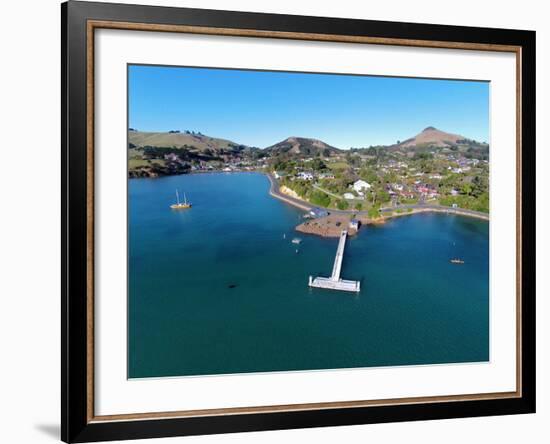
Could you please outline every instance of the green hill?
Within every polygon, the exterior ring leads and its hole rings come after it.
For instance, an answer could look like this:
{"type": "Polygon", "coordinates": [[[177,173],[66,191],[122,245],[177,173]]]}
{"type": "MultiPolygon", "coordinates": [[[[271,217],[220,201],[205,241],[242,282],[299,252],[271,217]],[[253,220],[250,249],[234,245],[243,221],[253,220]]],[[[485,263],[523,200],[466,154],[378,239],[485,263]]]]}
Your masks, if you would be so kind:
{"type": "Polygon", "coordinates": [[[246,146],[224,139],[212,137],[200,133],[182,132],[171,131],[169,132],[145,132],[130,130],[128,134],[128,139],[130,148],[143,148],[147,147],[168,148],[184,148],[197,151],[204,151],[208,150],[215,151],[226,150],[230,151],[246,149],[246,146]]]}
{"type": "Polygon", "coordinates": [[[320,140],[310,138],[296,137],[290,137],[282,141],[264,149],[270,155],[286,154],[290,156],[301,156],[310,157],[320,155],[325,157],[329,157],[340,153],[339,149],[327,144],[320,140]]]}
{"type": "Polygon", "coordinates": [[[442,131],[430,126],[426,128],[415,136],[388,147],[389,150],[393,152],[398,151],[409,154],[433,151],[451,152],[453,151],[461,153],[465,155],[482,159],[488,159],[489,151],[489,145],[484,142],[479,142],[457,134],[449,133],[442,131]]]}
{"type": "Polygon", "coordinates": [[[163,175],[182,174],[190,171],[192,167],[207,162],[226,162],[232,159],[236,160],[255,156],[259,150],[224,139],[207,136],[201,133],[188,131],[182,132],[178,131],[160,132],[143,132],[130,129],[128,133],[128,172],[130,177],[155,177],[163,175]]]}

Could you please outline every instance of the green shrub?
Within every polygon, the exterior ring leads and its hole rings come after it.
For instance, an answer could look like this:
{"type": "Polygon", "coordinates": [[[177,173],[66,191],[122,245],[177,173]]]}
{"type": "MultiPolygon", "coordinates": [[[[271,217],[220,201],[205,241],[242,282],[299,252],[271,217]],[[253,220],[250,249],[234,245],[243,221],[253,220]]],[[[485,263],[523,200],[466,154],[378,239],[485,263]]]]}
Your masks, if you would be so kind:
{"type": "Polygon", "coordinates": [[[339,200],[337,204],[337,208],[341,210],[345,210],[349,208],[349,203],[345,200],[339,200]]]}
{"type": "Polygon", "coordinates": [[[315,190],[311,192],[311,194],[309,200],[312,204],[323,207],[329,207],[331,202],[331,201],[330,197],[326,194],[320,191],[316,190],[315,190]]]}

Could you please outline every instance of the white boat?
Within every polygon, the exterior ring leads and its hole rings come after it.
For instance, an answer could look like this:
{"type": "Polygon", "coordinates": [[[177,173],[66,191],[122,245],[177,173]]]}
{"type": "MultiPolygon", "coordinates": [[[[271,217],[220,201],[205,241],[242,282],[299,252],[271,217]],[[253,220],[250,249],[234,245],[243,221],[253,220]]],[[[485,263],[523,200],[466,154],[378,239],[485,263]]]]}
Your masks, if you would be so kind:
{"type": "Polygon", "coordinates": [[[177,202],[174,204],[170,205],[170,208],[175,209],[186,209],[191,208],[192,204],[191,203],[187,201],[185,193],[184,194],[184,201],[180,203],[178,190],[176,188],[176,194],[177,202]]]}

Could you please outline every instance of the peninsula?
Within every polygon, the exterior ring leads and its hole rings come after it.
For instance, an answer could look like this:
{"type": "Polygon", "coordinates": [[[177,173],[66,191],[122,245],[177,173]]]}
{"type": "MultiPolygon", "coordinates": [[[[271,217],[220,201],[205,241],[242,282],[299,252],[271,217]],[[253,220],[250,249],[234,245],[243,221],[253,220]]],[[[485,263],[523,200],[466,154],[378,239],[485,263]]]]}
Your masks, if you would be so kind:
{"type": "Polygon", "coordinates": [[[173,130],[166,133],[142,132],[131,128],[128,133],[129,177],[133,178],[195,173],[222,172],[261,172],[266,174],[271,182],[270,195],[305,211],[310,218],[297,226],[297,231],[336,238],[344,227],[352,237],[357,231],[356,225],[382,223],[389,218],[429,211],[457,214],[489,220],[489,145],[429,126],[416,135],[392,145],[342,149],[330,145],[320,140],[300,137],[291,137],[265,148],[251,147],[225,139],[205,135],[198,131],[186,130],[173,130]],[[324,212],[310,213],[313,208],[321,208],[324,212]]]}

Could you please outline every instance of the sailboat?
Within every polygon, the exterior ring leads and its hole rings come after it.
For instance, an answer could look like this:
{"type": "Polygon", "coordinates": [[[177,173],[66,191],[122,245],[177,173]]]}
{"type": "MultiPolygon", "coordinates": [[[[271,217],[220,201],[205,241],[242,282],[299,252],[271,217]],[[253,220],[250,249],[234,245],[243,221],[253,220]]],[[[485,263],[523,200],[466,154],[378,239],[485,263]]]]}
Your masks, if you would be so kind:
{"type": "Polygon", "coordinates": [[[186,209],[191,208],[192,204],[191,203],[187,201],[185,193],[184,194],[184,201],[182,202],[180,202],[179,198],[179,194],[177,188],[176,190],[176,195],[177,201],[176,203],[171,205],[170,208],[175,209],[186,209]]]}
{"type": "Polygon", "coordinates": [[[463,260],[459,258],[452,258],[454,259],[450,259],[450,262],[454,264],[463,264],[465,263],[464,260],[463,260]]]}

